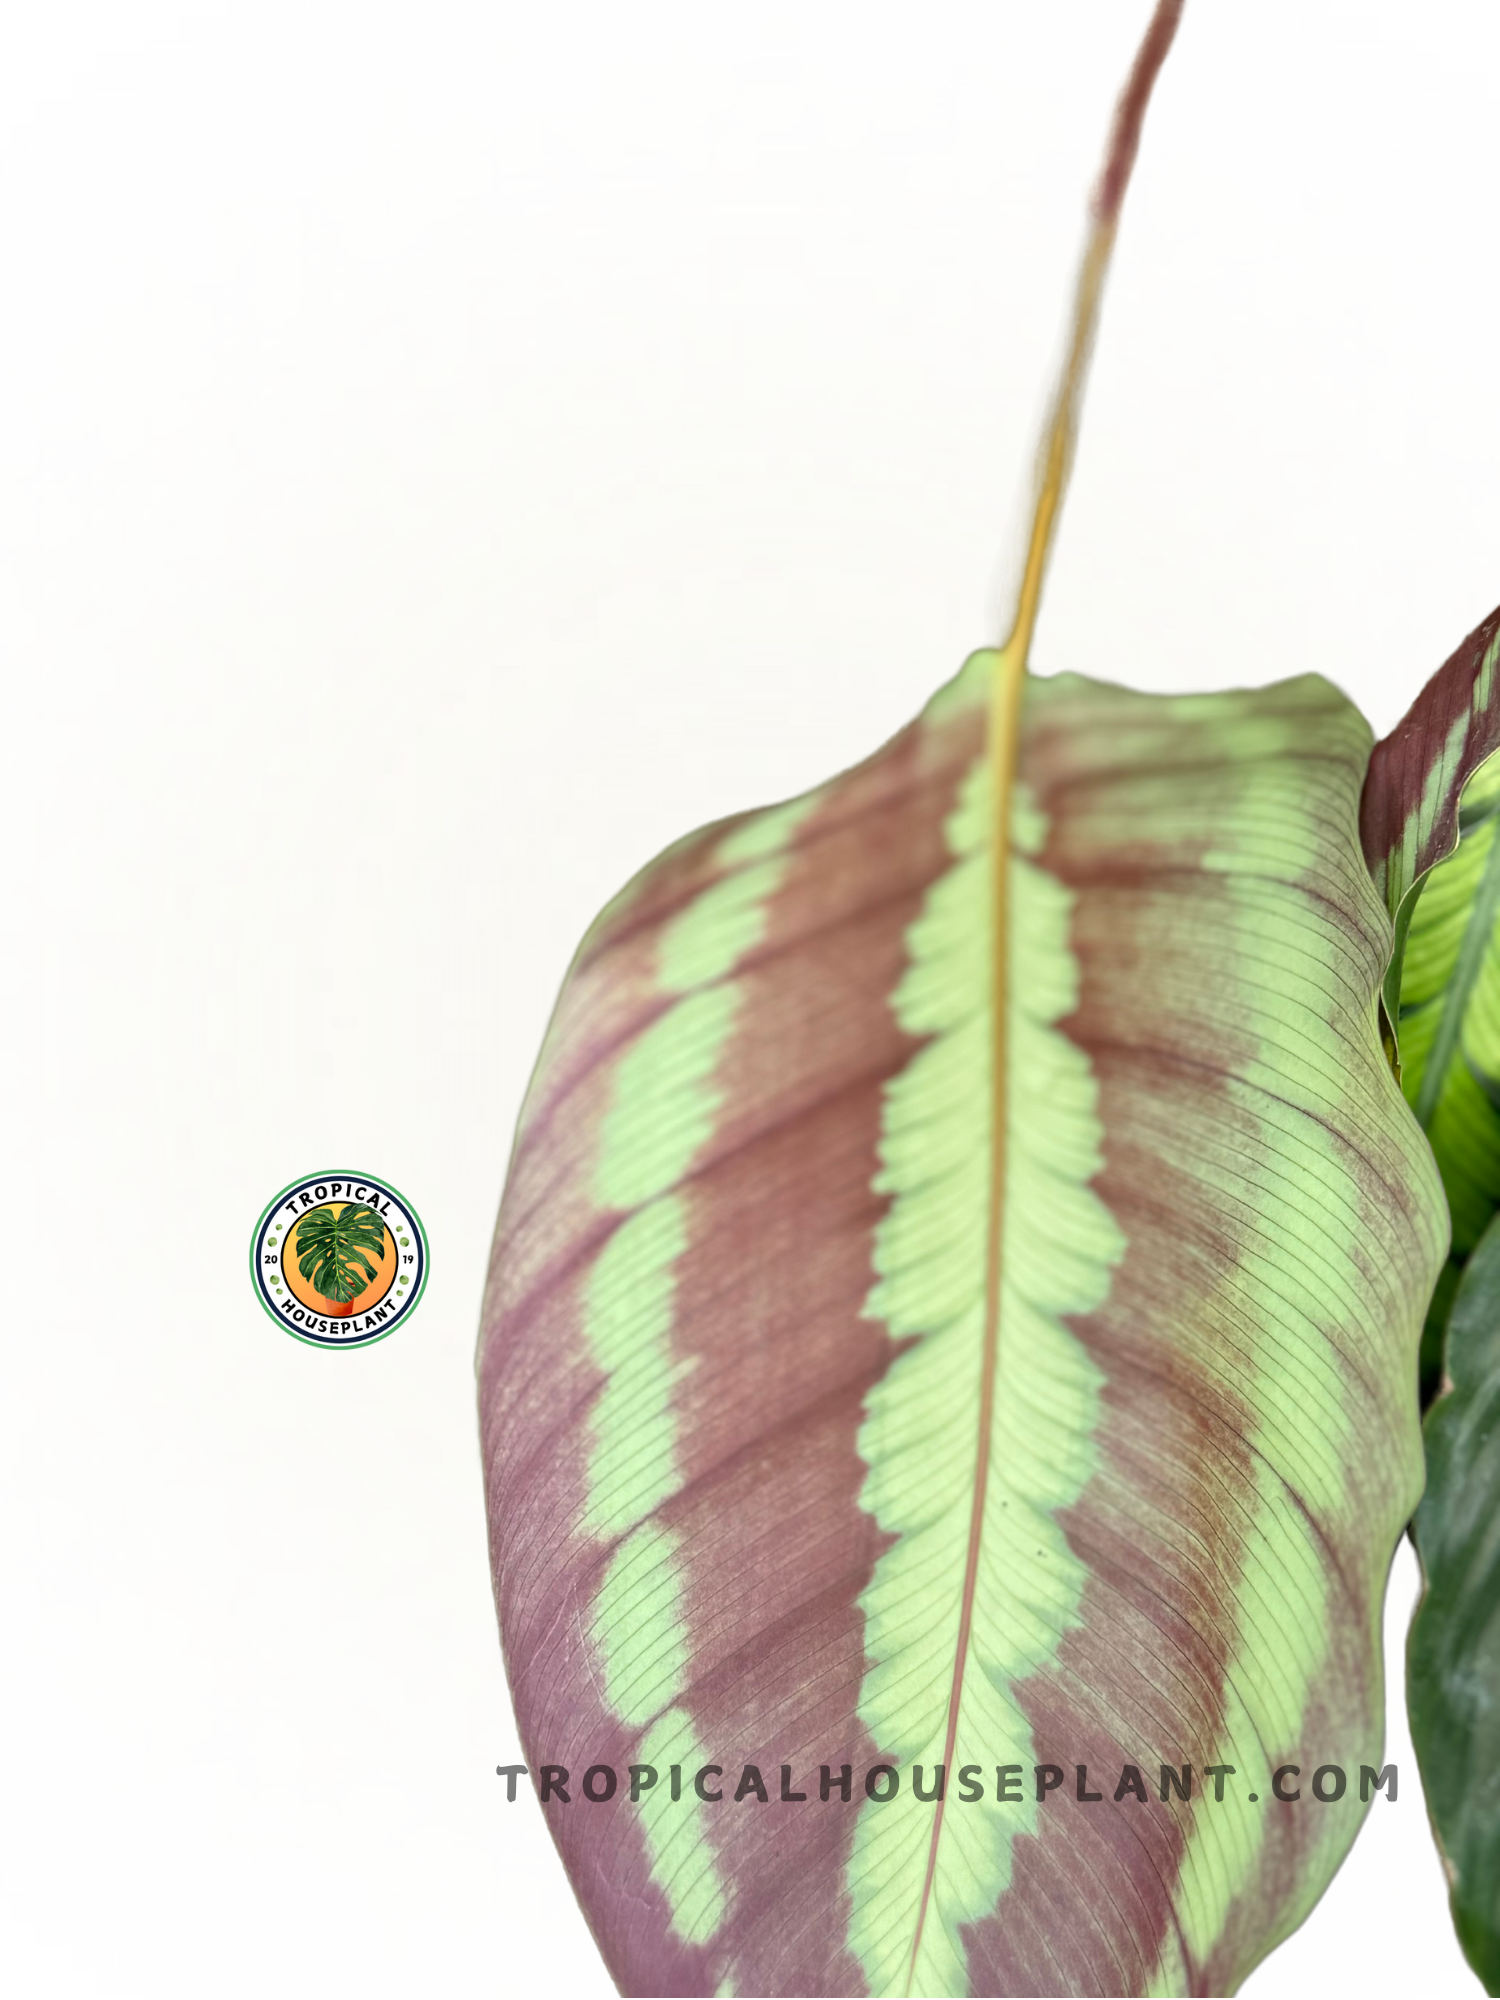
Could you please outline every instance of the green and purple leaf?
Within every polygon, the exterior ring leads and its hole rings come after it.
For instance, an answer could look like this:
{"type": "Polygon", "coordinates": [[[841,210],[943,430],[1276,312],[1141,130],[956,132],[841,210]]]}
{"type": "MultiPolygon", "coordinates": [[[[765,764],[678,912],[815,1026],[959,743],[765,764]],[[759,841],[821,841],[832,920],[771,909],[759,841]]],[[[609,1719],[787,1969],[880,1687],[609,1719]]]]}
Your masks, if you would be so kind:
{"type": "Polygon", "coordinates": [[[1358,1794],[1316,1808],[1272,1799],[1275,1767],[1380,1763],[1380,1612],[1389,1557],[1421,1490],[1415,1343],[1448,1233],[1436,1171],[1381,1053],[1375,1010],[1391,932],[1362,861],[1356,819],[1369,732],[1347,701],[1315,677],[1248,694],[1159,699],[1069,677],[1026,684],[1012,824],[992,821],[988,720],[999,657],[984,654],[877,758],[802,801],[695,836],[645,873],[592,931],[568,980],[525,1108],[496,1241],[480,1365],[484,1447],[502,1633],[528,1759],[570,1768],[574,1798],[547,1815],[612,1972],[630,1993],[1226,1992],[1308,1911],[1357,1829],[1358,1794]],[[1003,1133],[993,1123],[995,911],[1010,941],[1003,1133]],[[577,1780],[594,1763],[658,1771],[640,1802],[584,1803],[577,1780]],[[980,1767],[983,1800],[920,1803],[938,1765],[980,1767]],[[901,1773],[893,1802],[866,1800],[859,1779],[880,1761],[901,1773]],[[1158,1798],[1160,1765],[1195,1767],[1193,1800],[1158,1798]],[[854,1801],[819,1801],[819,1766],[854,1770],[854,1801]],[[723,1802],[697,1803],[691,1773],[714,1762],[728,1774],[723,1802]],[[746,1764],[768,1778],[772,1801],[730,1796],[746,1764]],[[1038,1805],[1031,1773],[1050,1762],[1069,1782],[1038,1805]],[[1024,1797],[998,1802],[994,1771],[1021,1766],[1024,1797]],[[1132,1765],[1149,1796],[1111,1796],[1132,1765]],[[1222,1803],[1201,1774],[1233,1764],[1222,1803]],[[1082,1764],[1103,1801],[1073,1796],[1082,1764]]]}
{"type": "Polygon", "coordinates": [[[523,1110],[491,1260],[478,1367],[496,1605],[523,1742],[550,1826],[607,1962],[624,1992],[647,1994],[1213,1993],[1229,1991],[1312,1908],[1356,1833],[1382,1741],[1381,1611],[1390,1557],[1423,1485],[1416,1384],[1419,1333],[1450,1239],[1443,1183],[1386,1058],[1380,1002],[1398,1019],[1392,918],[1406,938],[1421,877],[1457,843],[1460,789],[1494,747],[1492,627],[1453,660],[1374,759],[1358,712],[1319,677],[1209,697],[1149,697],[1070,674],[1041,682],[1024,670],[1105,270],[1143,109],[1180,8],[1162,0],[1124,98],[1099,188],[1012,635],[978,655],[885,750],[801,799],[697,833],[643,872],[594,924],[565,983],[523,1110]],[[1340,1796],[1304,1789],[1320,1765],[1346,1774],[1340,1796]]]}
{"type": "Polygon", "coordinates": [[[1478,627],[1428,685],[1401,725],[1372,755],[1362,814],[1368,852],[1404,943],[1386,983],[1387,1007],[1397,1022],[1403,1088],[1434,1149],[1452,1218],[1452,1247],[1429,1310],[1422,1352],[1426,1490],[1413,1527],[1425,1584],[1408,1642],[1407,1698],[1413,1739],[1435,1834],[1447,1868],[1455,1926],[1469,1960],[1491,1993],[1500,1990],[1500,1517],[1500,1225],[1500,814],[1500,686],[1496,686],[1499,611],[1478,627]]]}
{"type": "Polygon", "coordinates": [[[1460,800],[1467,782],[1500,747],[1500,689],[1496,679],[1500,657],[1500,612],[1499,608],[1475,629],[1427,684],[1402,721],[1372,752],[1361,803],[1360,826],[1366,857],[1395,927],[1395,944],[1385,982],[1384,999],[1390,1022],[1398,1018],[1405,940],[1415,904],[1428,871],[1453,853],[1458,844],[1460,800]]]}

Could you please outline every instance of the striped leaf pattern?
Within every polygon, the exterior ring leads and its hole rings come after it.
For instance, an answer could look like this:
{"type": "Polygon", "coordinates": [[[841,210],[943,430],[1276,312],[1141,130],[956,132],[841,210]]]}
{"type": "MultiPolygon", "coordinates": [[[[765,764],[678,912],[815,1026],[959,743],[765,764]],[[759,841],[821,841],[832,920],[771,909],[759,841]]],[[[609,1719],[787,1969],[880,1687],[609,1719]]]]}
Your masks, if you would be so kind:
{"type": "Polygon", "coordinates": [[[1500,746],[1500,611],[1498,607],[1470,634],[1429,681],[1399,725],[1372,751],[1361,798],[1360,832],[1368,864],[1395,926],[1395,944],[1384,983],[1384,998],[1390,1022],[1398,1018],[1406,935],[1426,873],[1452,854],[1458,843],[1460,803],[1466,785],[1500,746]]]}
{"type": "Polygon", "coordinates": [[[1423,1481],[1414,1382],[1418,1336],[1449,1233],[1439,1177],[1382,1052],[1377,1006],[1392,930],[1359,846],[1369,730],[1342,695],[1311,675],[1253,693],[1152,698],[1073,676],[1025,681],[1010,764],[996,761],[1001,657],[981,652],[885,750],[802,799],[692,835],[647,869],[594,924],[567,979],[524,1107],[494,1245],[479,1357],[482,1438],[500,1631],[530,1769],[559,1783],[543,1810],[621,1990],[644,1994],[1225,1993],[1312,1907],[1359,1825],[1359,1767],[1381,1761],[1383,1582],[1423,1481]],[[1343,1797],[1312,1800],[1306,1773],[1330,1765],[1349,1774],[1343,1797]],[[1279,1766],[1300,1767],[1300,1800],[1272,1795],[1279,1766]]]}
{"type": "Polygon", "coordinates": [[[1491,759],[1464,788],[1458,847],[1423,878],[1411,911],[1401,972],[1399,1034],[1402,1087],[1435,1151],[1453,1223],[1450,1255],[1430,1308],[1423,1350],[1423,1402],[1429,1402],[1440,1378],[1442,1329],[1463,1268],[1500,1204],[1500,843],[1496,839],[1500,801],[1500,759],[1491,759]]]}
{"type": "Polygon", "coordinates": [[[1500,1991],[1500,1745],[1495,1732],[1495,1689],[1500,1668],[1500,1584],[1495,1527],[1500,1484],[1495,1418],[1500,1402],[1500,997],[1500,685],[1500,612],[1476,629],[1425,689],[1400,727],[1372,755],[1362,821],[1372,866],[1405,941],[1385,988],[1398,993],[1402,1086],[1433,1146],[1452,1217],[1452,1247],[1426,1319],[1421,1374],[1427,1485],[1413,1528],[1425,1587],[1408,1641],[1407,1696],[1412,1734],[1432,1823],[1445,1861],[1458,1939],[1489,1992],[1500,1991]]]}

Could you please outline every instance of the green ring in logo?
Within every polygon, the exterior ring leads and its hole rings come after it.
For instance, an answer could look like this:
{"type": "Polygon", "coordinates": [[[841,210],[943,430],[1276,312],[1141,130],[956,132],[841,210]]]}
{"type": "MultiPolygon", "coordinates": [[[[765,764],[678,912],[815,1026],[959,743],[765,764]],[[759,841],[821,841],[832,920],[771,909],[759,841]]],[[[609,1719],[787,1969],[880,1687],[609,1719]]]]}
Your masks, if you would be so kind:
{"type": "Polygon", "coordinates": [[[363,1347],[385,1338],[412,1315],[426,1285],[431,1258],[425,1228],[406,1198],[383,1177],[340,1170],[307,1175],[283,1188],[261,1214],[250,1245],[251,1275],[256,1294],[268,1315],[296,1340],[319,1347],[363,1347]]]}

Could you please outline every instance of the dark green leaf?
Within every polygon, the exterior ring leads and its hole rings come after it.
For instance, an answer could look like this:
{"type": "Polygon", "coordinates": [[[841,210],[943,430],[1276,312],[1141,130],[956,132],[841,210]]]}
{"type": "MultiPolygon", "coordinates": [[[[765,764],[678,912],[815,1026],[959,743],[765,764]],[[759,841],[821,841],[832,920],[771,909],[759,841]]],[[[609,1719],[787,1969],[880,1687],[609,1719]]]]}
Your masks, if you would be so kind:
{"type": "Polygon", "coordinates": [[[382,1257],[385,1249],[385,1226],[377,1214],[366,1205],[350,1203],[337,1212],[331,1205],[309,1211],[297,1227],[297,1247],[301,1274],[321,1297],[340,1304],[351,1302],[377,1275],[376,1269],[361,1252],[369,1250],[382,1257]]]}
{"type": "Polygon", "coordinates": [[[1500,1993],[1500,1223],[1496,1218],[1469,1260],[1447,1323],[1445,1387],[1423,1424],[1429,1480],[1413,1526],[1426,1584],[1408,1643],[1408,1706],[1431,1819],[1447,1866],[1455,1926],[1466,1955],[1490,1994],[1500,1993]]]}

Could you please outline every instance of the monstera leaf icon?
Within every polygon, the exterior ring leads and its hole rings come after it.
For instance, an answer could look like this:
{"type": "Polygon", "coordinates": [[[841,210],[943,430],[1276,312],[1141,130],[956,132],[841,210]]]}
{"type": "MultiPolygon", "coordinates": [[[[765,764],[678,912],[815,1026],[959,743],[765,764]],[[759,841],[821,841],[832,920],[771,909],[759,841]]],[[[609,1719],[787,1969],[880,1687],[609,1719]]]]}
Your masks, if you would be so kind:
{"type": "Polygon", "coordinates": [[[297,1234],[298,1265],[302,1275],[319,1295],[338,1304],[348,1304],[376,1278],[376,1269],[365,1253],[382,1258],[385,1246],[385,1226],[374,1209],[364,1204],[350,1203],[337,1210],[332,1204],[312,1209],[301,1220],[297,1234]]]}

